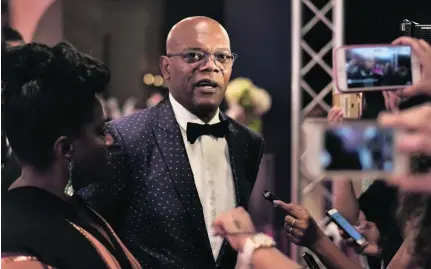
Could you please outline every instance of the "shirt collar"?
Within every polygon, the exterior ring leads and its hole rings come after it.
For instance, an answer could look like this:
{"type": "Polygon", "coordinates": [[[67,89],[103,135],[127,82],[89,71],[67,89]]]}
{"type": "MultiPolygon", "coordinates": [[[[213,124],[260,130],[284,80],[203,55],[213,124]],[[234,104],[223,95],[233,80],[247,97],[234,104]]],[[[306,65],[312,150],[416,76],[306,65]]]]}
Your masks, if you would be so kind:
{"type": "MultiPolygon", "coordinates": [[[[190,122],[200,124],[207,124],[204,122],[195,115],[189,111],[183,106],[169,93],[169,100],[171,104],[174,113],[177,121],[179,125],[183,130],[187,130],[187,123],[190,122]]],[[[215,124],[219,122],[220,122],[219,112],[219,108],[218,107],[217,112],[213,118],[207,123],[210,124],[215,124]]]]}

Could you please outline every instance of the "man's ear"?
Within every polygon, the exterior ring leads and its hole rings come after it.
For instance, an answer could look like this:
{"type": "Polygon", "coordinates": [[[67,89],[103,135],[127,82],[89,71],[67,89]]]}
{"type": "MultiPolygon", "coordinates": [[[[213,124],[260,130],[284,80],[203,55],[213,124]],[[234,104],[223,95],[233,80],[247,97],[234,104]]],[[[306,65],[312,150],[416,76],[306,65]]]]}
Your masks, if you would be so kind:
{"type": "Polygon", "coordinates": [[[170,60],[166,55],[165,57],[164,55],[160,57],[159,66],[160,64],[160,69],[162,73],[164,80],[169,80],[170,78],[170,73],[169,69],[170,65],[170,60]]]}
{"type": "Polygon", "coordinates": [[[56,158],[61,159],[66,159],[70,161],[73,159],[74,150],[74,146],[72,142],[69,138],[65,136],[62,136],[58,138],[54,144],[54,147],[53,147],[56,158]]]}

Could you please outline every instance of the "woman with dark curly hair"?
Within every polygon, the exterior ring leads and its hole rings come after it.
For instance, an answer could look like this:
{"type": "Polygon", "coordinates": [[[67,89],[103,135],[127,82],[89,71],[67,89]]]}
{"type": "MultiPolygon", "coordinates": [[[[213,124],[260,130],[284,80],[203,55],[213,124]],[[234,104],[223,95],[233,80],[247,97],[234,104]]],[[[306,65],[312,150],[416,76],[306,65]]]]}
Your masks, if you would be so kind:
{"type": "Polygon", "coordinates": [[[4,105],[4,127],[11,146],[22,168],[22,174],[11,186],[2,201],[2,268],[142,268],[122,243],[106,221],[77,197],[73,196],[73,190],[77,190],[105,177],[103,173],[107,171],[108,154],[106,145],[110,144],[111,138],[104,133],[104,119],[101,105],[95,95],[104,91],[109,81],[109,72],[107,67],[90,57],[79,52],[69,44],[61,43],[53,47],[35,43],[31,43],[23,46],[8,48],[2,56],[2,77],[4,105]]]}

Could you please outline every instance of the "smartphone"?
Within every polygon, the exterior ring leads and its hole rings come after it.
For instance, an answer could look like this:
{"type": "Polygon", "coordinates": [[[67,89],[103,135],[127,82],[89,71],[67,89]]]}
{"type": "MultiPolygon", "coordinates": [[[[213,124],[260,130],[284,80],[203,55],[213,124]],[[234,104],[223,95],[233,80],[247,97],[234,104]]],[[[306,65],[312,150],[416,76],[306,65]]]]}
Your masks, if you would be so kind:
{"type": "Polygon", "coordinates": [[[377,122],[356,120],[345,121],[341,124],[333,126],[327,124],[327,120],[315,120],[309,119],[304,122],[306,154],[303,159],[306,172],[313,177],[328,176],[328,177],[341,176],[344,178],[357,179],[362,179],[371,177],[378,178],[385,178],[390,175],[396,175],[405,174],[410,171],[410,156],[397,151],[396,146],[402,138],[403,133],[395,129],[378,127],[377,122]]]}
{"type": "Polygon", "coordinates": [[[302,256],[307,265],[309,269],[320,269],[320,268],[312,255],[306,252],[305,252],[301,254],[303,255],[302,256]]]}
{"type": "Polygon", "coordinates": [[[370,91],[399,89],[418,82],[420,78],[420,63],[416,55],[412,51],[411,46],[399,45],[352,45],[339,47],[334,49],[334,75],[336,87],[340,92],[346,93],[370,91]]]}
{"type": "Polygon", "coordinates": [[[270,192],[266,190],[262,192],[263,197],[268,201],[272,203],[276,200],[280,200],[277,197],[270,192]]]}
{"type": "Polygon", "coordinates": [[[352,93],[348,94],[333,94],[332,99],[333,103],[333,107],[334,106],[341,108],[343,113],[343,118],[348,118],[352,119],[359,118],[361,114],[362,104],[362,94],[360,93],[352,93]]]}
{"type": "Polygon", "coordinates": [[[366,239],[341,215],[336,209],[331,209],[327,211],[326,210],[326,214],[331,220],[333,222],[348,235],[355,241],[358,246],[362,246],[366,243],[366,239]]]}

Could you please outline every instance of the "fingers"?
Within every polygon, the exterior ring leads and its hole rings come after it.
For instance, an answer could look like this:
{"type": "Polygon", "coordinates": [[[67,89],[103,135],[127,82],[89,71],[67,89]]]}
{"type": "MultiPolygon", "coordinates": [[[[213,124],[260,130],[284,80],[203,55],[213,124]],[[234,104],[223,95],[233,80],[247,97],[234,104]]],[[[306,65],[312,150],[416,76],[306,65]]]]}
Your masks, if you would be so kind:
{"type": "Polygon", "coordinates": [[[363,229],[362,230],[366,228],[368,224],[368,222],[364,220],[363,220],[359,223],[360,224],[354,227],[359,230],[359,229],[363,229]]]}
{"type": "Polygon", "coordinates": [[[341,108],[336,107],[332,107],[328,114],[327,120],[329,121],[327,122],[333,124],[341,122],[343,117],[343,112],[341,108]]]}
{"type": "Polygon", "coordinates": [[[289,215],[286,215],[284,221],[285,221],[285,225],[286,224],[290,227],[295,226],[297,224],[298,220],[295,218],[289,215]]]}
{"type": "Polygon", "coordinates": [[[218,236],[224,237],[228,234],[226,232],[221,225],[216,224],[218,223],[213,223],[213,235],[218,236]]]}
{"type": "Polygon", "coordinates": [[[398,106],[401,100],[401,99],[395,92],[391,91],[383,91],[384,100],[385,102],[385,106],[388,111],[394,112],[398,111],[398,106]]]}
{"type": "Polygon", "coordinates": [[[282,201],[278,200],[274,201],[274,203],[277,207],[278,207],[282,209],[287,213],[293,217],[295,218],[299,218],[300,216],[298,210],[298,206],[293,204],[292,203],[288,204],[282,201]]]}
{"type": "Polygon", "coordinates": [[[289,226],[285,224],[284,228],[286,237],[291,241],[296,244],[300,244],[303,239],[304,235],[304,231],[301,230],[296,228],[289,227],[289,226]]]}
{"type": "Polygon", "coordinates": [[[384,98],[385,106],[386,109],[389,110],[389,97],[387,92],[385,91],[382,92],[384,98]]]}
{"type": "Polygon", "coordinates": [[[431,118],[431,107],[428,103],[426,106],[416,107],[406,110],[401,113],[396,114],[386,113],[381,113],[378,118],[378,123],[384,127],[396,128],[400,128],[414,130],[426,129],[431,128],[429,122],[431,118]]]}
{"type": "Polygon", "coordinates": [[[429,43],[422,39],[420,39],[419,42],[423,47],[426,51],[431,51],[431,45],[429,43]]]}
{"type": "MultiPolygon", "coordinates": [[[[426,59],[430,57],[428,54],[428,46],[425,46],[422,41],[421,43],[420,41],[414,38],[404,36],[397,39],[392,43],[395,45],[406,45],[411,46],[412,49],[419,59],[426,59]]],[[[426,60],[421,64],[429,64],[426,60]]]]}
{"type": "Polygon", "coordinates": [[[345,230],[339,229],[338,228],[340,236],[344,239],[347,239],[351,237],[346,233],[343,231],[345,230]]]}
{"type": "Polygon", "coordinates": [[[249,224],[247,222],[249,217],[247,213],[243,207],[239,207],[224,213],[220,214],[215,220],[212,225],[214,229],[214,231],[217,235],[221,235],[223,233],[233,233],[240,232],[248,228],[249,224]]]}
{"type": "Polygon", "coordinates": [[[288,239],[288,240],[297,245],[301,244],[300,243],[300,239],[298,239],[298,238],[294,236],[289,233],[286,232],[286,236],[288,239]]]}
{"type": "Polygon", "coordinates": [[[400,152],[409,153],[420,153],[428,155],[431,155],[431,143],[429,135],[421,133],[417,133],[413,134],[408,134],[404,135],[402,140],[398,143],[397,147],[400,152]]]}
{"type": "Polygon", "coordinates": [[[407,192],[420,193],[430,193],[431,191],[431,174],[429,173],[427,174],[422,174],[407,176],[403,176],[393,177],[386,182],[391,185],[397,186],[402,190],[407,192]]]}
{"type": "Polygon", "coordinates": [[[424,91],[424,87],[421,83],[417,83],[405,88],[406,89],[402,89],[400,95],[404,97],[410,97],[421,93],[424,91]]]}

